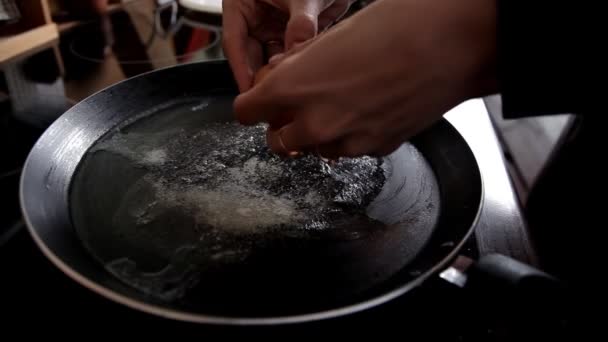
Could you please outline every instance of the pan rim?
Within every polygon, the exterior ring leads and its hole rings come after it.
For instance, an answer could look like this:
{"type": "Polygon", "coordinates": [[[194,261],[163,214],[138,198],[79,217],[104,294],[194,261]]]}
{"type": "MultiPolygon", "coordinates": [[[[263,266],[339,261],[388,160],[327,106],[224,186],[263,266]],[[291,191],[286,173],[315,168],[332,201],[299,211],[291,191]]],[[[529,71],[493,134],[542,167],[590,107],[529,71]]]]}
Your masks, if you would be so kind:
{"type": "MultiPolygon", "coordinates": [[[[246,317],[211,315],[171,309],[129,297],[99,284],[80,273],[65,262],[49,248],[32,224],[26,211],[24,189],[26,171],[31,167],[31,154],[39,143],[39,140],[33,147],[24,164],[20,178],[19,191],[19,199],[20,207],[27,230],[37,246],[48,260],[69,278],[94,293],[114,302],[141,312],[168,319],[193,323],[232,326],[271,326],[304,323],[332,319],[364,311],[379,306],[403,295],[422,284],[431,277],[438,274],[450,265],[451,261],[457,257],[465,244],[478,226],[485,200],[485,190],[483,173],[479,172],[478,177],[480,192],[475,215],[466,232],[443,258],[414,279],[377,296],[350,304],[316,312],[281,316],[255,317],[246,317]]],[[[171,66],[144,73],[132,78],[138,78],[158,71],[180,67],[189,64],[197,64],[202,62],[192,62],[175,66],[171,66]]],[[[82,100],[83,101],[130,79],[126,79],[104,88],[82,100]]],[[[446,123],[464,140],[460,132],[445,118],[439,119],[446,123]]],[[[479,170],[477,158],[470,149],[475,168],[479,170]]],[[[203,62],[207,64],[224,64],[222,60],[203,62]]]]}

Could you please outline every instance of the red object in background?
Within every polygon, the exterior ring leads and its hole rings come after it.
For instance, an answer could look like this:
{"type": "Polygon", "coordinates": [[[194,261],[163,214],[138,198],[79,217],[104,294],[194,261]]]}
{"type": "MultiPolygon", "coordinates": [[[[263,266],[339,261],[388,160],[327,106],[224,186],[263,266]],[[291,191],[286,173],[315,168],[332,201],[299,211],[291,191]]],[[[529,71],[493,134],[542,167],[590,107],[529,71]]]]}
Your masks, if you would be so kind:
{"type": "Polygon", "coordinates": [[[211,37],[211,32],[209,31],[198,28],[193,28],[187,45],[183,53],[183,57],[180,58],[180,62],[186,62],[191,60],[193,53],[205,47],[209,44],[211,37]]]}
{"type": "Polygon", "coordinates": [[[108,5],[108,0],[90,0],[90,7],[95,13],[99,14],[103,14],[107,11],[108,5]]]}

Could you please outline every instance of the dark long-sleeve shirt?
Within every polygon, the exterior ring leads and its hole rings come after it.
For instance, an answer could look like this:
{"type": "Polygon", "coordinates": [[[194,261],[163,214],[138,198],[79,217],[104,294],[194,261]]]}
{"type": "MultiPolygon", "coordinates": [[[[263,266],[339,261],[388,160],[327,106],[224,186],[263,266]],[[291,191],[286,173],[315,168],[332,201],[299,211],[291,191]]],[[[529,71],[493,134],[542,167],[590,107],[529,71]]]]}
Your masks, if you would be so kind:
{"type": "Polygon", "coordinates": [[[579,114],[598,114],[605,111],[608,86],[606,86],[606,50],[608,38],[605,26],[605,12],[602,1],[523,0],[498,0],[498,55],[499,77],[505,117],[514,118],[539,115],[568,113],[579,114]]]}
{"type": "Polygon", "coordinates": [[[607,258],[601,252],[605,225],[605,196],[608,186],[608,168],[605,164],[608,130],[608,91],[606,72],[608,34],[604,28],[606,12],[601,1],[498,0],[498,72],[505,119],[566,113],[575,115],[575,123],[561,140],[549,163],[538,179],[530,195],[526,210],[534,239],[547,269],[575,283],[589,285],[587,276],[607,258]]]}

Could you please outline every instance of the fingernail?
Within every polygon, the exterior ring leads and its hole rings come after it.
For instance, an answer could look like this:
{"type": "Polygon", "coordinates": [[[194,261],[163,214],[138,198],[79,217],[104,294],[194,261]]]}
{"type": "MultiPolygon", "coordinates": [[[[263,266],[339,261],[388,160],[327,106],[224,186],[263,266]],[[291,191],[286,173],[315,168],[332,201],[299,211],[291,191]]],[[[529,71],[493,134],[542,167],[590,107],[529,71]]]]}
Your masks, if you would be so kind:
{"type": "Polygon", "coordinates": [[[268,62],[270,65],[274,65],[278,63],[283,58],[285,54],[284,53],[280,53],[271,57],[268,62]]]}

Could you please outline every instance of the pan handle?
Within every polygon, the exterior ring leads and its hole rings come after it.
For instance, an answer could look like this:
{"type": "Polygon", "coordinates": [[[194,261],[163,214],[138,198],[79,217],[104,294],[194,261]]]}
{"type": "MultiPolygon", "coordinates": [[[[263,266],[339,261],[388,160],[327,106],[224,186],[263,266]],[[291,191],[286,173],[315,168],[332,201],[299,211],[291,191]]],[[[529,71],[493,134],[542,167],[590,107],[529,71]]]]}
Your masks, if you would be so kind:
{"type": "Polygon", "coordinates": [[[525,335],[529,338],[530,333],[545,338],[552,335],[562,338],[569,333],[570,320],[568,316],[571,312],[572,305],[567,288],[560,280],[542,271],[516,260],[500,254],[490,254],[482,257],[477,261],[461,256],[447,269],[441,273],[440,277],[452,284],[463,289],[466,295],[474,305],[479,306],[479,311],[492,318],[501,318],[504,325],[507,320],[513,331],[525,335]]]}

